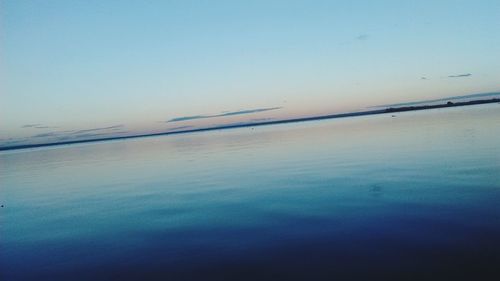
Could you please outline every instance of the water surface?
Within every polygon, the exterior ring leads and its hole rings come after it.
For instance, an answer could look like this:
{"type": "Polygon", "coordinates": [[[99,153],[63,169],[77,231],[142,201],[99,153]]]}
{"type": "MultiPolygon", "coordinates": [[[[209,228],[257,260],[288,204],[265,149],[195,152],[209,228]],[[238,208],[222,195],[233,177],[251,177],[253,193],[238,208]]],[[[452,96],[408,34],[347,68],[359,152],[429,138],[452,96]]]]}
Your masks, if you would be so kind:
{"type": "Polygon", "coordinates": [[[499,280],[500,272],[500,104],[477,106],[390,114],[185,134],[2,152],[0,156],[0,200],[4,207],[0,209],[0,280],[280,280],[466,279],[499,280]]]}

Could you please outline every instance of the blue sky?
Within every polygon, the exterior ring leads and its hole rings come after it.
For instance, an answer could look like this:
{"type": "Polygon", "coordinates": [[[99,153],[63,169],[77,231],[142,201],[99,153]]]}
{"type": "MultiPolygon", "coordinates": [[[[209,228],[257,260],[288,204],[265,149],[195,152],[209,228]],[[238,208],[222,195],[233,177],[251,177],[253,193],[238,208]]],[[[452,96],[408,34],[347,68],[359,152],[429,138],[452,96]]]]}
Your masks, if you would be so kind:
{"type": "Polygon", "coordinates": [[[500,1],[182,1],[27,1],[2,0],[0,7],[0,145],[51,141],[164,131],[181,128],[194,128],[249,121],[288,118],[358,110],[375,105],[496,91],[500,89],[500,1]]]}

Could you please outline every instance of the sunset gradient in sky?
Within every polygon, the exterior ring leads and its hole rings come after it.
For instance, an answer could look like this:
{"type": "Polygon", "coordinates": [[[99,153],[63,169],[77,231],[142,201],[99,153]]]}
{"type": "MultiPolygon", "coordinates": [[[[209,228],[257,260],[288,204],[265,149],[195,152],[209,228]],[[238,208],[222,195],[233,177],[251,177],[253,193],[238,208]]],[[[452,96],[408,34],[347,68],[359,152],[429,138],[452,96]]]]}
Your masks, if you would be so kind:
{"type": "Polygon", "coordinates": [[[363,110],[370,106],[488,92],[500,91],[500,1],[186,1],[33,1],[1,0],[0,8],[0,146],[72,140],[169,131],[236,123],[291,118],[363,110]]]}

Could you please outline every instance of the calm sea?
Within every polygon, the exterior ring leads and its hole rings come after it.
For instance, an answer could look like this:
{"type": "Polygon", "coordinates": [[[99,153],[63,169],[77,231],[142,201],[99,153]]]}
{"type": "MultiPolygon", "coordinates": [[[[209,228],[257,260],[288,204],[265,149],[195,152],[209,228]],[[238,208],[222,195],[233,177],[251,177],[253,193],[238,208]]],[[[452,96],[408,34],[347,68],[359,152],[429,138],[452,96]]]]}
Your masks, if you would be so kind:
{"type": "Polygon", "coordinates": [[[0,236],[0,280],[386,280],[390,279],[447,280],[500,280],[500,104],[486,105],[381,115],[155,137],[4,152],[0,153],[0,236]]]}

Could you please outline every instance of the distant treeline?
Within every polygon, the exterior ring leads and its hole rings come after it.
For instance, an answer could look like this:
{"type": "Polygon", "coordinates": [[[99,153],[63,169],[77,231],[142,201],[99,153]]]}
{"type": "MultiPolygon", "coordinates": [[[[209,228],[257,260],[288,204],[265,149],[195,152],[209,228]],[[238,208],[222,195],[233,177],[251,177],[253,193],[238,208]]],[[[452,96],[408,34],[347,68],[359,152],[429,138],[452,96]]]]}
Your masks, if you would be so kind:
{"type": "Polygon", "coordinates": [[[400,112],[409,111],[420,110],[431,109],[440,108],[453,107],[471,105],[484,104],[491,103],[500,102],[500,98],[492,98],[494,99],[482,100],[476,100],[464,102],[456,102],[454,103],[450,101],[444,104],[432,105],[415,106],[399,107],[391,107],[384,110],[384,112],[389,113],[400,112]]]}

